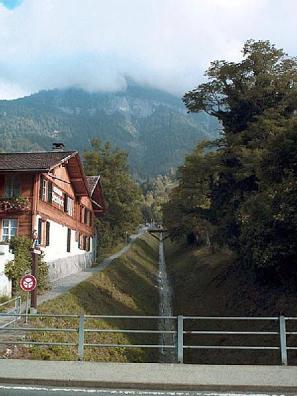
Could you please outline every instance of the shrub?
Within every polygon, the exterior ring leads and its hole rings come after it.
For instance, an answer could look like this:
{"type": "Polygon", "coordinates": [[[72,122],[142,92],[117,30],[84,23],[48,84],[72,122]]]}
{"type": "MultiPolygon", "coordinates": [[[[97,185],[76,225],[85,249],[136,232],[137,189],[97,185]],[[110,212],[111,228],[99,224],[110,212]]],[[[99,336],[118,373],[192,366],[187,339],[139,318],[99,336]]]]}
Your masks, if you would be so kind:
{"type": "MultiPolygon", "coordinates": [[[[5,274],[12,282],[13,295],[20,291],[19,282],[20,278],[25,274],[31,272],[32,259],[31,250],[31,240],[24,236],[18,236],[11,239],[10,244],[10,248],[15,255],[14,260],[10,261],[6,266],[5,270],[5,274]]],[[[42,253],[38,258],[37,278],[38,282],[38,290],[41,291],[45,290],[48,286],[48,268],[46,264],[43,259],[42,253]]]]}

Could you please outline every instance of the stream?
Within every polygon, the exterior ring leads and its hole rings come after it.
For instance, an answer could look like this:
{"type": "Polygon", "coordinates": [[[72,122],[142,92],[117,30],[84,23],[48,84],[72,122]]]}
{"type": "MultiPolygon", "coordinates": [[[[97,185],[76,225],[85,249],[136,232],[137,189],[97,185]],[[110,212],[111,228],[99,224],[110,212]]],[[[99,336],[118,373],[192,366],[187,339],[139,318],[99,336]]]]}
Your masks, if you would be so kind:
{"type": "MultiPolygon", "coordinates": [[[[163,235],[164,234],[160,233],[159,254],[159,268],[158,279],[160,296],[159,315],[162,316],[172,316],[172,294],[167,274],[166,267],[164,251],[163,235]]],[[[161,351],[160,361],[164,363],[174,363],[176,360],[176,356],[175,349],[163,347],[161,351]]],[[[164,318],[159,321],[159,330],[171,331],[175,331],[175,324],[174,320],[164,318]]],[[[175,345],[175,338],[174,334],[161,333],[160,338],[160,345],[175,345]]]]}

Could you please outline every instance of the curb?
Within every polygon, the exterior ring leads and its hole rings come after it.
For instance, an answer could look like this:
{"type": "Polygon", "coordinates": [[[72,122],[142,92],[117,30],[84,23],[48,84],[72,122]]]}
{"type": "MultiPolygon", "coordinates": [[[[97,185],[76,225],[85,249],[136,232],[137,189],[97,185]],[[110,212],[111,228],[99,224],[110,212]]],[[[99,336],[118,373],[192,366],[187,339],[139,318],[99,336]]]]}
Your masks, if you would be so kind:
{"type": "Polygon", "coordinates": [[[197,391],[228,392],[287,393],[297,393],[297,366],[273,366],[203,365],[144,363],[110,363],[67,361],[52,361],[8,360],[0,360],[0,384],[33,385],[92,388],[163,391],[197,391]]]}
{"type": "Polygon", "coordinates": [[[217,385],[219,384],[212,385],[187,384],[151,383],[126,382],[102,381],[92,381],[70,380],[37,379],[29,378],[24,379],[18,378],[8,378],[0,377],[0,384],[11,385],[28,385],[39,386],[66,387],[82,388],[124,390],[136,390],[159,391],[198,391],[221,392],[245,392],[249,393],[254,392],[262,393],[266,392],[268,393],[273,392],[274,394],[283,393],[293,393],[297,392],[297,386],[281,386],[279,387],[263,385],[254,385],[250,386],[244,385],[217,385]]]}

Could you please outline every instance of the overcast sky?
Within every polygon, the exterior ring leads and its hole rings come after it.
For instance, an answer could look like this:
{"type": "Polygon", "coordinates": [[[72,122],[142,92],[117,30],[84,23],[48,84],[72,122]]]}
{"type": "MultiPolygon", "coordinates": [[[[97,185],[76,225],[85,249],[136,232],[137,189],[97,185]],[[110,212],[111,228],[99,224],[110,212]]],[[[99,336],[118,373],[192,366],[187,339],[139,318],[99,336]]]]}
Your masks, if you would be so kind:
{"type": "Polygon", "coordinates": [[[91,91],[102,90],[119,90],[125,88],[125,76],[129,76],[141,84],[148,84],[179,95],[194,87],[203,80],[203,73],[213,59],[240,60],[242,44],[248,39],[268,39],[293,56],[297,55],[297,0],[22,0],[0,0],[0,98],[17,98],[43,89],[62,88],[72,86],[82,87],[91,91]]]}

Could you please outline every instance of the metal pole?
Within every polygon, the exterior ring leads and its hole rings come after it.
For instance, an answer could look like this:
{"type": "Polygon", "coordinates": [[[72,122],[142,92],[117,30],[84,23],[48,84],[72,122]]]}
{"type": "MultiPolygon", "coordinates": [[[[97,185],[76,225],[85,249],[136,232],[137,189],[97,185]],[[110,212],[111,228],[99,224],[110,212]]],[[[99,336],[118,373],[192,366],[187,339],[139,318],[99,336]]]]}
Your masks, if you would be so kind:
{"type": "Polygon", "coordinates": [[[287,365],[288,363],[287,354],[286,335],[286,321],[285,317],[281,315],[279,318],[279,328],[280,342],[281,360],[282,365],[287,365]]]}
{"type": "Polygon", "coordinates": [[[79,320],[78,339],[78,359],[81,361],[83,361],[84,357],[84,315],[80,315],[79,320]]]}
{"type": "MultiPolygon", "coordinates": [[[[31,313],[37,313],[37,286],[31,293],[31,313]]],[[[37,274],[38,260],[38,256],[36,253],[32,252],[32,268],[31,273],[37,280],[37,274]]]]}
{"type": "Polygon", "coordinates": [[[25,323],[27,323],[28,319],[29,303],[29,292],[27,292],[26,303],[25,313],[26,313],[25,319],[25,323]]]}
{"type": "MultiPolygon", "coordinates": [[[[16,300],[15,307],[16,313],[19,314],[21,313],[21,298],[19,295],[16,300]]],[[[17,317],[17,320],[20,320],[21,318],[22,317],[17,317]]]]}
{"type": "Polygon", "coordinates": [[[179,363],[183,363],[183,316],[179,315],[177,318],[177,362],[179,363]]]}

